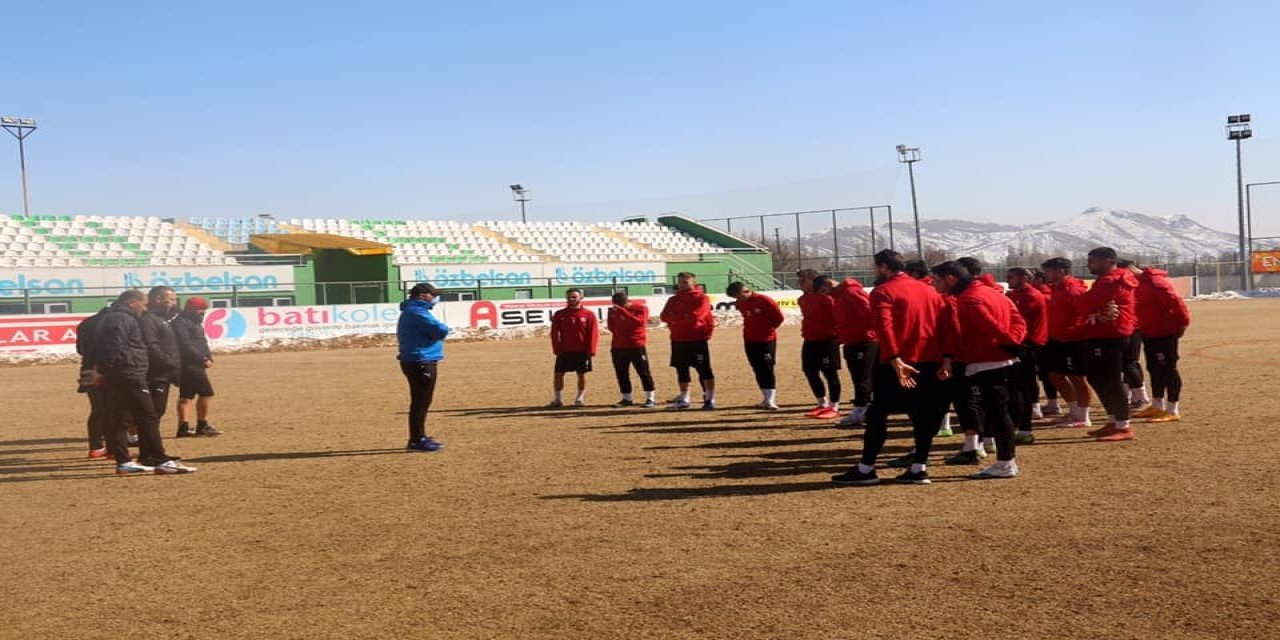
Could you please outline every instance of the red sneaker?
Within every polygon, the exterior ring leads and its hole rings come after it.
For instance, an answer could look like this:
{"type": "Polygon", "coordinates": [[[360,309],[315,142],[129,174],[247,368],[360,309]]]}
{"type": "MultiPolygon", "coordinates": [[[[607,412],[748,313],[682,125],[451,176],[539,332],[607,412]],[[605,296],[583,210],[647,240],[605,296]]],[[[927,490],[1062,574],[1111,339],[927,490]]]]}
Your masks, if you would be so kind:
{"type": "Polygon", "coordinates": [[[100,459],[108,457],[107,449],[105,447],[98,449],[90,450],[87,457],[90,459],[100,459]]]}
{"type": "Polygon", "coordinates": [[[1132,440],[1134,436],[1131,429],[1115,429],[1113,432],[1101,435],[1096,438],[1099,441],[1104,441],[1108,442],[1115,441],[1121,441],[1132,440]]]}
{"type": "Polygon", "coordinates": [[[818,414],[829,409],[826,407],[818,406],[804,414],[808,417],[817,417],[818,414]]]}
{"type": "Polygon", "coordinates": [[[839,412],[833,408],[828,407],[817,413],[812,415],[813,418],[818,419],[834,419],[840,417],[839,412]]]}
{"type": "Polygon", "coordinates": [[[1095,437],[1108,434],[1113,433],[1117,430],[1115,422],[1108,422],[1103,427],[1086,432],[1087,436],[1095,437]]]}

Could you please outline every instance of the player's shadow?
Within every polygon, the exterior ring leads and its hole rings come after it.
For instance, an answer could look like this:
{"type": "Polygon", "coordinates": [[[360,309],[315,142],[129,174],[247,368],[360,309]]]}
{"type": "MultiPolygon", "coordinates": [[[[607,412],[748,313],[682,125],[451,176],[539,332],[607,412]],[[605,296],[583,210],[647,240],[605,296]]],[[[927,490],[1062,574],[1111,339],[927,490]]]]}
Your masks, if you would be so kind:
{"type": "Polygon", "coordinates": [[[78,438],[62,437],[60,438],[47,438],[25,439],[0,441],[0,447],[21,446],[30,446],[52,444],[68,444],[85,442],[85,438],[82,437],[78,438]]]}
{"type": "Polygon", "coordinates": [[[268,452],[217,455],[183,458],[183,462],[198,463],[243,462],[328,458],[371,456],[396,454],[403,455],[422,455],[426,452],[409,451],[403,448],[377,449],[340,450],[310,451],[268,452]]]}

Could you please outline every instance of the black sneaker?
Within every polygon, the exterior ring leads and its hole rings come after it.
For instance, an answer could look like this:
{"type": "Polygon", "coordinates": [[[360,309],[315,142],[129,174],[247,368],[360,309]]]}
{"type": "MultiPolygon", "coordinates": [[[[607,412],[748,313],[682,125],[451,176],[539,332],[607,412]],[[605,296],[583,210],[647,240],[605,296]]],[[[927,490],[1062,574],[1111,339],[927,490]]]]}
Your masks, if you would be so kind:
{"type": "Polygon", "coordinates": [[[931,484],[927,470],[923,470],[919,472],[915,472],[908,470],[893,479],[895,483],[917,484],[931,484]]]}
{"type": "Polygon", "coordinates": [[[207,424],[201,424],[196,426],[195,433],[196,436],[211,437],[219,436],[223,433],[211,425],[207,424]]]}
{"type": "Polygon", "coordinates": [[[944,464],[951,465],[979,465],[981,460],[976,450],[971,451],[962,451],[944,460],[944,464]]]}
{"type": "Polygon", "coordinates": [[[888,462],[886,466],[890,468],[909,468],[914,462],[914,454],[909,453],[897,458],[896,458],[888,462]]]}
{"type": "Polygon", "coordinates": [[[184,422],[179,425],[176,435],[177,438],[190,437],[194,437],[196,433],[189,424],[184,422]]]}
{"type": "Polygon", "coordinates": [[[632,406],[635,404],[632,400],[624,399],[614,404],[615,407],[627,407],[632,406]]]}
{"type": "Polygon", "coordinates": [[[832,483],[842,486],[861,486],[879,484],[879,479],[874,470],[868,473],[862,473],[856,466],[842,474],[836,475],[831,477],[832,483]]]}

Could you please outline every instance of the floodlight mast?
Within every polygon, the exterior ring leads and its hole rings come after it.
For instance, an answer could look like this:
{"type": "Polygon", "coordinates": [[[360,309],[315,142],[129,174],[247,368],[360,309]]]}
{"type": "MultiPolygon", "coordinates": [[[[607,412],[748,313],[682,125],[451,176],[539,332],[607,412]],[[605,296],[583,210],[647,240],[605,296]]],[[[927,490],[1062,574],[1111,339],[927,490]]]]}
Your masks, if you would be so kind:
{"type": "Polygon", "coordinates": [[[23,208],[24,216],[30,216],[28,182],[25,164],[25,138],[32,134],[37,128],[37,123],[35,119],[22,117],[4,116],[0,118],[0,125],[18,140],[23,194],[23,208]]]}
{"type": "Polygon", "coordinates": [[[1251,261],[1250,248],[1247,239],[1245,207],[1245,190],[1242,169],[1241,141],[1252,137],[1251,122],[1251,114],[1228,115],[1226,127],[1227,139],[1235,143],[1237,178],[1237,196],[1239,235],[1239,254],[1241,262],[1241,292],[1251,290],[1251,261]]]}
{"type": "Polygon", "coordinates": [[[525,189],[521,184],[512,184],[509,188],[511,189],[514,201],[519,203],[522,223],[526,223],[526,203],[530,201],[529,190],[525,189]]]}
{"type": "Polygon", "coordinates": [[[895,146],[899,156],[898,162],[907,164],[909,172],[910,187],[918,257],[922,260],[924,257],[920,229],[913,165],[921,159],[920,149],[908,147],[902,144],[895,146]]]}

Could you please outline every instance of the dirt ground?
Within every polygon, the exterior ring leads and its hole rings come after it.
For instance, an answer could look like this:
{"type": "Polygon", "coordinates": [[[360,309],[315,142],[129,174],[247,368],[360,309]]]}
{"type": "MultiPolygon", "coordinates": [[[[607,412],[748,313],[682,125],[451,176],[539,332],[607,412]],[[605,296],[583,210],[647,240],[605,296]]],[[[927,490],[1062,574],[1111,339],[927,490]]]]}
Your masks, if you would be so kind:
{"type": "MultiPolygon", "coordinates": [[[[190,476],[116,478],[109,463],[84,459],[85,398],[74,393],[74,366],[0,368],[4,412],[0,427],[0,637],[354,638],[1280,638],[1280,458],[1272,433],[1280,423],[1275,353],[1280,351],[1280,300],[1193,303],[1194,325],[1183,344],[1184,422],[1139,427],[1132,443],[1094,443],[1075,430],[1042,430],[1038,444],[1019,448],[1022,477],[1007,481],[965,480],[972,468],[931,467],[935,485],[832,488],[827,477],[850,464],[861,437],[803,417],[810,400],[798,370],[799,335],[790,327],[780,343],[782,414],[747,409],[757,398],[735,329],[719,332],[713,346],[722,410],[677,412],[610,408],[617,391],[606,359],[598,359],[585,410],[532,410],[549,400],[550,347],[542,340],[450,345],[428,430],[448,445],[436,455],[404,452],[407,388],[388,348],[223,356],[212,371],[221,438],[173,440],[173,414],[163,421],[167,447],[200,471],[190,476]]],[[[657,367],[660,400],[674,395],[671,369],[657,367]]],[[[896,427],[885,457],[910,448],[904,427],[896,427]]],[[[666,364],[666,334],[655,334],[651,359],[666,364]]],[[[940,457],[959,446],[952,437],[935,449],[940,457]]]]}

